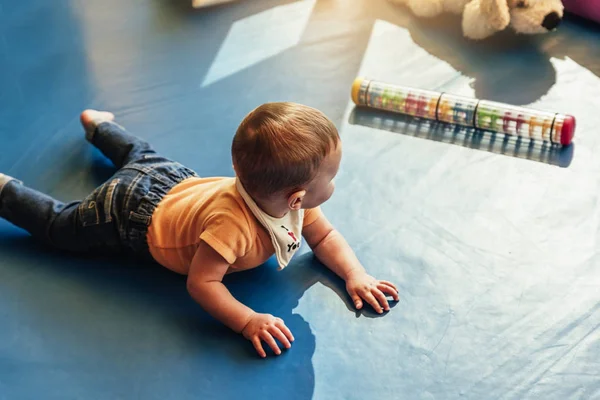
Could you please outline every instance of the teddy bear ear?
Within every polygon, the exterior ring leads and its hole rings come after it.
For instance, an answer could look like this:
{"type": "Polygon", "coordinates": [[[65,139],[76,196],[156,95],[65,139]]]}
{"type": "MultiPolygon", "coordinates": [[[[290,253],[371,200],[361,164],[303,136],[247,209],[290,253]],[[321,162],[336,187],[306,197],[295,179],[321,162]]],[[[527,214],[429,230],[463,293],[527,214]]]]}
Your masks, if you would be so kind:
{"type": "Polygon", "coordinates": [[[480,0],[481,4],[480,5],[482,14],[493,27],[498,30],[502,30],[506,28],[510,22],[510,11],[508,3],[508,0],[480,0]]]}
{"type": "Polygon", "coordinates": [[[473,0],[465,6],[463,14],[463,29],[465,36],[474,39],[483,39],[491,35],[496,32],[504,30],[510,24],[510,10],[507,0],[473,0]]]}

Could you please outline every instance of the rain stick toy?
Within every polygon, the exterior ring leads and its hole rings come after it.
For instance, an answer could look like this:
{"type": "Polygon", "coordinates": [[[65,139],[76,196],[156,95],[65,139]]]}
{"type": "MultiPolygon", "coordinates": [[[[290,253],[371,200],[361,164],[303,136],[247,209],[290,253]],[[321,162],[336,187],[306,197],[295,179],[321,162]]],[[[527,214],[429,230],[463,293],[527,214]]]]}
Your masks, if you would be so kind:
{"type": "Polygon", "coordinates": [[[501,103],[403,86],[380,82],[358,77],[352,85],[352,99],[356,105],[389,111],[407,115],[431,120],[531,139],[566,146],[571,144],[575,130],[576,122],[574,116],[537,110],[501,103]]]}

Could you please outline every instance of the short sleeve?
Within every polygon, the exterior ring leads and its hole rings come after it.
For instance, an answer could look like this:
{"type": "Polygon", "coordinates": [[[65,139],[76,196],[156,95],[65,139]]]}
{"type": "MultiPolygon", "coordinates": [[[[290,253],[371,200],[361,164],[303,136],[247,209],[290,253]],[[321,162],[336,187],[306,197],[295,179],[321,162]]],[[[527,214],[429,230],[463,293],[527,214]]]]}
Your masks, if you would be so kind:
{"type": "Polygon", "coordinates": [[[245,216],[229,212],[218,212],[207,219],[204,229],[199,238],[206,243],[224,258],[230,264],[234,264],[237,259],[247,254],[250,249],[253,242],[250,227],[245,216]]]}
{"type": "Polygon", "coordinates": [[[323,214],[320,207],[315,207],[317,208],[307,209],[305,210],[303,224],[303,228],[310,225],[318,220],[323,214]]]}

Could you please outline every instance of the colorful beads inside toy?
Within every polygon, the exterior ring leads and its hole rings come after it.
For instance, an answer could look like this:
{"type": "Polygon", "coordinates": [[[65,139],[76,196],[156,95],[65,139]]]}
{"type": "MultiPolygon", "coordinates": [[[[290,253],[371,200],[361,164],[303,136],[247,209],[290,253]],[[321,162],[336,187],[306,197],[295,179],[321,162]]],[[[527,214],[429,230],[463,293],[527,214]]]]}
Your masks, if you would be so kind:
{"type": "Polygon", "coordinates": [[[541,111],[495,102],[401,86],[357,78],[353,85],[352,92],[352,97],[356,104],[422,118],[430,119],[453,124],[527,138],[534,140],[547,141],[557,144],[567,145],[571,143],[575,128],[575,119],[571,116],[541,111]]]}

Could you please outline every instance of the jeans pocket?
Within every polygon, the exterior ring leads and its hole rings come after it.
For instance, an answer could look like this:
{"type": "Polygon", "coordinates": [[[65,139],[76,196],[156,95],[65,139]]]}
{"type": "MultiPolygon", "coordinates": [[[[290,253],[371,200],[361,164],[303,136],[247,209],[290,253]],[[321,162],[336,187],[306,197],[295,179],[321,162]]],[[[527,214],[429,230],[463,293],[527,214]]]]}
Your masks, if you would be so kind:
{"type": "Polygon", "coordinates": [[[121,180],[117,178],[99,187],[85,199],[81,203],[78,208],[79,216],[83,227],[91,226],[109,223],[113,221],[112,211],[117,185],[121,180]]]}

